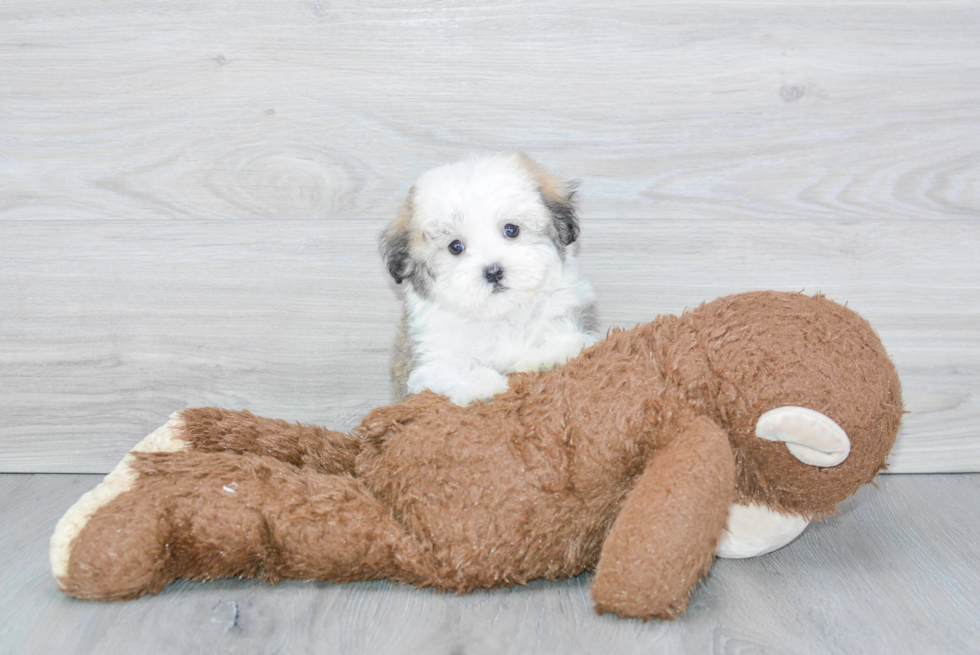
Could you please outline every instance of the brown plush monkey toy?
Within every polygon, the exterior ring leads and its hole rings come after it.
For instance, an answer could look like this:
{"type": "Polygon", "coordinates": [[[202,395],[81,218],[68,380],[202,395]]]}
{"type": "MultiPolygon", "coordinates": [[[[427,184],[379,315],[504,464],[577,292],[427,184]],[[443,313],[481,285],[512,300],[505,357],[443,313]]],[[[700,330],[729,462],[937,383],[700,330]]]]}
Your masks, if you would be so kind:
{"type": "Polygon", "coordinates": [[[486,403],[462,408],[429,391],[369,413],[352,435],[214,408],[182,410],[137,446],[98,487],[83,496],[59,522],[50,544],[53,573],[64,593],[84,599],[125,599],[158,592],[177,578],[210,579],[231,576],[349,581],[381,578],[459,592],[595,572],[591,591],[597,611],[638,618],[673,618],[685,610],[691,589],[707,571],[716,552],[742,557],[765,552],[795,537],[809,519],[824,516],[883,469],[903,412],[898,376],[875,333],[862,317],[820,296],[759,291],[722,298],[679,316],[666,316],[630,330],[616,330],[577,358],[550,372],[512,374],[508,391],[486,403]]]}

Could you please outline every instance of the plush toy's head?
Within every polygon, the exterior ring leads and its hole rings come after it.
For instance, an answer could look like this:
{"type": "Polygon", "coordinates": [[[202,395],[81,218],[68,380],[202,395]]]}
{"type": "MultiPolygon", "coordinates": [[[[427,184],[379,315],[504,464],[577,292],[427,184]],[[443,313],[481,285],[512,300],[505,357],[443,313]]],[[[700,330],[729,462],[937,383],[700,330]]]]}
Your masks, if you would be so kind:
{"type": "Polygon", "coordinates": [[[819,517],[834,512],[837,505],[882,470],[895,439],[903,411],[899,378],[878,337],[867,322],[852,311],[822,297],[762,292],[723,297],[694,311],[686,317],[698,324],[706,359],[716,386],[720,422],[730,439],[737,466],[737,502],[752,502],[810,517],[819,517]],[[839,426],[850,441],[849,454],[823,465],[815,452],[810,454],[816,465],[806,463],[793,453],[793,444],[757,437],[757,423],[762,415],[783,406],[801,406],[822,413],[839,426]]]}
{"type": "Polygon", "coordinates": [[[779,522],[824,516],[884,467],[902,412],[898,378],[876,335],[858,315],[821,297],[764,292],[723,298],[677,317],[666,316],[628,331],[618,330],[554,372],[511,375],[511,389],[488,403],[462,408],[429,391],[368,414],[352,436],[218,409],[184,410],[135,449],[111,475],[65,514],[52,539],[52,565],[62,590],[74,596],[100,599],[132,597],[158,591],[175,578],[210,578],[233,575],[346,580],[383,578],[459,591],[596,572],[591,591],[597,608],[624,616],[673,618],[684,610],[690,590],[708,569],[722,536],[746,537],[729,519],[729,508],[753,507],[779,522]]]}

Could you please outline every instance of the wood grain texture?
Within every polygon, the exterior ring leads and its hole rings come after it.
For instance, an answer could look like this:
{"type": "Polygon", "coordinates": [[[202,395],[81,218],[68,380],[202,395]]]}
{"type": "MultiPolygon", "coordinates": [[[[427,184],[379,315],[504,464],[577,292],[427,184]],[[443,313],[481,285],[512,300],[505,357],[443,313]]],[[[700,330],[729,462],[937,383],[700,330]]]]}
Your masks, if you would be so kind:
{"type": "Polygon", "coordinates": [[[12,0],[0,4],[0,414],[0,471],[104,472],[172,411],[189,405],[218,404],[347,429],[388,394],[386,359],[397,314],[397,294],[379,266],[373,240],[419,171],[475,151],[526,150],[558,173],[583,180],[581,202],[585,225],[581,263],[597,288],[604,325],[629,325],[730,292],[759,288],[804,289],[849,302],[876,325],[901,370],[910,413],[892,459],[892,471],[980,470],[980,232],[980,39],[980,7],[974,2],[593,2],[518,4],[506,2],[134,2],[118,5],[12,0]]]}
{"type": "Polygon", "coordinates": [[[58,592],[47,565],[47,540],[57,518],[79,495],[99,482],[93,475],[0,475],[0,500],[4,508],[4,530],[0,532],[0,561],[6,574],[0,582],[0,651],[21,654],[214,653],[478,654],[677,653],[883,653],[906,654],[976,652],[980,647],[978,596],[980,592],[980,526],[975,509],[980,502],[980,474],[919,476],[897,475],[879,477],[880,489],[868,486],[843,504],[841,515],[810,526],[796,542],[777,552],[751,560],[716,560],[706,584],[696,588],[687,613],[675,622],[621,620],[594,614],[589,589],[591,576],[457,596],[383,582],[347,584],[285,582],[275,587],[254,581],[232,580],[173,584],[160,595],[130,602],[96,603],[67,598],[58,592]]]}
{"type": "MultiPolygon", "coordinates": [[[[0,318],[0,384],[6,390],[0,401],[0,463],[5,471],[108,472],[132,445],[183,407],[212,404],[350,430],[369,409],[388,401],[387,364],[399,312],[398,295],[374,252],[376,225],[343,221],[215,222],[214,221],[8,222],[0,256],[11,265],[0,270],[0,282],[12,310],[0,318]]],[[[821,292],[856,309],[876,326],[900,371],[909,412],[891,461],[893,471],[975,470],[980,464],[976,426],[980,418],[980,288],[970,282],[980,278],[980,260],[970,254],[980,235],[976,221],[670,221],[585,221],[579,261],[597,289],[602,327],[631,326],[729,293],[761,288],[821,292]]]]}
{"type": "Polygon", "coordinates": [[[913,218],[917,220],[980,216],[979,104],[980,8],[973,2],[708,2],[614,3],[580,0],[558,4],[398,2],[134,2],[116,7],[16,0],[0,6],[0,89],[4,89],[0,216],[27,220],[101,218],[376,219],[421,170],[474,150],[527,149],[560,172],[590,181],[585,207],[594,218],[913,218]]]}

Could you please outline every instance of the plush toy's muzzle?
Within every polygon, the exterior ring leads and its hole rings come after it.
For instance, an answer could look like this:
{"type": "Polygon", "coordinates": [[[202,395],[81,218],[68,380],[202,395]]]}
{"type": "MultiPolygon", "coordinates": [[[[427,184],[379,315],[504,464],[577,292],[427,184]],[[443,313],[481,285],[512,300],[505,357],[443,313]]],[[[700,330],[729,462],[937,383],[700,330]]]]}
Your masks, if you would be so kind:
{"type": "Polygon", "coordinates": [[[854,313],[821,297],[764,292],[724,298],[677,317],[667,316],[629,331],[617,330],[576,359],[551,372],[511,375],[511,390],[486,403],[462,409],[430,391],[369,413],[352,435],[212,408],[184,410],[133,450],[106,480],[67,511],[52,537],[52,566],[61,589],[73,596],[95,599],[129,598],[158,591],[176,578],[209,579],[234,575],[343,581],[382,578],[461,592],[595,571],[592,590],[597,609],[625,616],[673,618],[685,609],[690,590],[709,568],[732,507],[756,505],[779,521],[788,513],[806,519],[826,515],[883,467],[902,413],[898,377],[872,329],[854,313]],[[835,466],[807,464],[840,460],[835,466]]]}

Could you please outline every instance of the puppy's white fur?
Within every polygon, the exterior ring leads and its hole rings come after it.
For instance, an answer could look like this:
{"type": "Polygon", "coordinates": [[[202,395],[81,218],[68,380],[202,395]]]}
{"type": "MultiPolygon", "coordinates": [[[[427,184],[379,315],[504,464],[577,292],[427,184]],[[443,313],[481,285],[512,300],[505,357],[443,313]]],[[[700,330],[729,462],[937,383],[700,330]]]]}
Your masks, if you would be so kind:
{"type": "Polygon", "coordinates": [[[395,282],[406,282],[404,317],[391,364],[396,398],[428,389],[448,396],[460,406],[491,397],[508,389],[507,373],[551,368],[576,355],[596,340],[593,289],[576,269],[570,247],[580,232],[573,202],[574,190],[522,154],[475,158],[439,167],[422,174],[410,192],[401,213],[380,236],[381,251],[395,282]]]}

